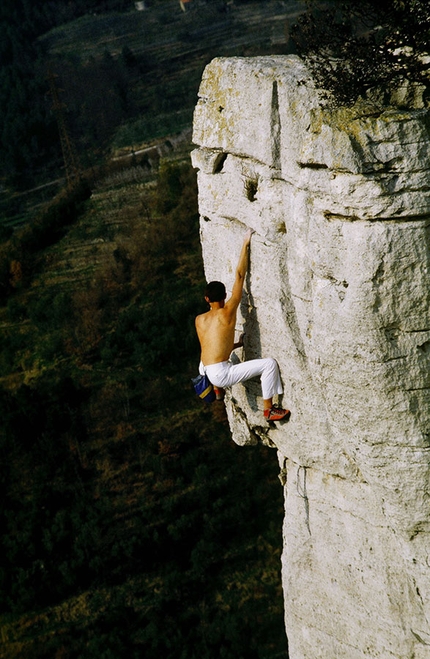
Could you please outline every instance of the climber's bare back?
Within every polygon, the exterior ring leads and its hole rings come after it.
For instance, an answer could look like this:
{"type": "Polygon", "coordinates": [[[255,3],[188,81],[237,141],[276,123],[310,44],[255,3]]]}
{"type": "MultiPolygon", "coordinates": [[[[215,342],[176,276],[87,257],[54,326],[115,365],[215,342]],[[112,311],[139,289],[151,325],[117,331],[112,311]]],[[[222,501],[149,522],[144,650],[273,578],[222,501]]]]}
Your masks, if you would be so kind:
{"type": "Polygon", "coordinates": [[[228,301],[225,306],[221,308],[213,309],[196,317],[195,325],[201,348],[201,361],[206,366],[228,360],[233,349],[236,317],[236,308],[230,308],[228,301]]]}

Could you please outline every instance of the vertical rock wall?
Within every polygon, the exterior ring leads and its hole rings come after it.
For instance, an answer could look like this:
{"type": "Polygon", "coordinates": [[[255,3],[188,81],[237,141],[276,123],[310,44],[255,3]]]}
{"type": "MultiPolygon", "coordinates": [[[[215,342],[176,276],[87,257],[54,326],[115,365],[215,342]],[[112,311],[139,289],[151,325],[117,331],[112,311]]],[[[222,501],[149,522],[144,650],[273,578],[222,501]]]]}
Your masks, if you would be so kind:
{"type": "Polygon", "coordinates": [[[233,438],[240,445],[262,441],[277,448],[285,487],[283,574],[286,625],[291,659],[377,659],[430,659],[430,277],[430,117],[428,109],[376,111],[372,106],[331,111],[322,109],[304,64],[296,56],[278,57],[214,59],[204,72],[195,113],[193,162],[198,171],[202,247],[207,278],[222,280],[230,291],[244,230],[252,226],[251,262],[237,328],[247,333],[241,358],[274,356],[280,365],[285,391],[282,402],[293,411],[289,423],[270,425],[263,421],[259,382],[232,387],[226,402],[233,438]]]}

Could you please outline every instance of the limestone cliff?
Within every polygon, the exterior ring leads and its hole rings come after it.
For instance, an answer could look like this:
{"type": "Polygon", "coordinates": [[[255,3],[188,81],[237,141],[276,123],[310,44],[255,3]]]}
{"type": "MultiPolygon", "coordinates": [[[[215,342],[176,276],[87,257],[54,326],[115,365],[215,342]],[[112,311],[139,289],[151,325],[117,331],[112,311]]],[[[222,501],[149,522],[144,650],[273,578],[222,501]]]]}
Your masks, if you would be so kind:
{"type": "Polygon", "coordinates": [[[409,110],[364,108],[332,111],[322,108],[305,66],[297,57],[278,57],[214,59],[204,72],[195,113],[193,162],[198,171],[202,247],[207,278],[223,280],[229,291],[245,227],[252,227],[251,263],[237,327],[247,332],[242,358],[274,356],[279,362],[285,389],[282,403],[293,411],[289,422],[272,427],[263,422],[259,382],[233,387],[226,401],[233,438],[239,445],[261,441],[277,448],[285,490],[284,552],[282,561],[286,624],[291,659],[430,658],[430,277],[430,111],[424,106],[409,110]]]}

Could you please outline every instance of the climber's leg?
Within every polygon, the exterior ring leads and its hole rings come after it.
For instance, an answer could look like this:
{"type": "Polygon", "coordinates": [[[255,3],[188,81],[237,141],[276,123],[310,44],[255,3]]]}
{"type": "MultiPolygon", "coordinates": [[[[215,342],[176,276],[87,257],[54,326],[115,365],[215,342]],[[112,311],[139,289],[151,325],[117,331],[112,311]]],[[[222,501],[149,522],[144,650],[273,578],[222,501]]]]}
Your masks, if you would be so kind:
{"type": "Polygon", "coordinates": [[[210,365],[206,367],[206,372],[213,385],[220,387],[227,387],[242,382],[246,381],[254,377],[261,376],[263,399],[271,398],[276,394],[281,394],[283,390],[278,367],[276,360],[269,358],[264,359],[255,359],[233,364],[229,361],[226,361],[210,365]]]}
{"type": "Polygon", "coordinates": [[[263,359],[256,359],[233,364],[229,361],[220,362],[206,367],[206,372],[210,380],[215,386],[224,388],[242,382],[246,381],[254,377],[261,376],[263,399],[268,399],[272,397],[276,394],[281,394],[283,390],[278,367],[276,360],[269,358],[263,359]]]}

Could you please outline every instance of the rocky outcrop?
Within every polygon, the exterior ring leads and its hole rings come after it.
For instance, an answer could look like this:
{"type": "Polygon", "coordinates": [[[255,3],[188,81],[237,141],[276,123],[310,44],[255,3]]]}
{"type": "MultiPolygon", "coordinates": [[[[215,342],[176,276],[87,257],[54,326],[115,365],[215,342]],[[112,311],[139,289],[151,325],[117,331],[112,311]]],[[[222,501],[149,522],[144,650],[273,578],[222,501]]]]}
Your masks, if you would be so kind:
{"type": "Polygon", "coordinates": [[[377,659],[430,659],[430,253],[430,114],[422,102],[414,109],[377,109],[369,104],[353,109],[328,110],[322,107],[307,70],[298,57],[280,57],[216,59],[205,69],[195,112],[193,162],[198,171],[202,250],[207,278],[223,280],[230,289],[244,230],[252,226],[251,261],[237,329],[246,331],[243,359],[269,355],[278,358],[285,389],[282,403],[293,411],[289,422],[270,426],[263,421],[259,382],[232,387],[226,402],[233,439],[241,445],[261,441],[277,448],[285,491],[284,549],[282,558],[286,625],[291,659],[377,659]]]}

